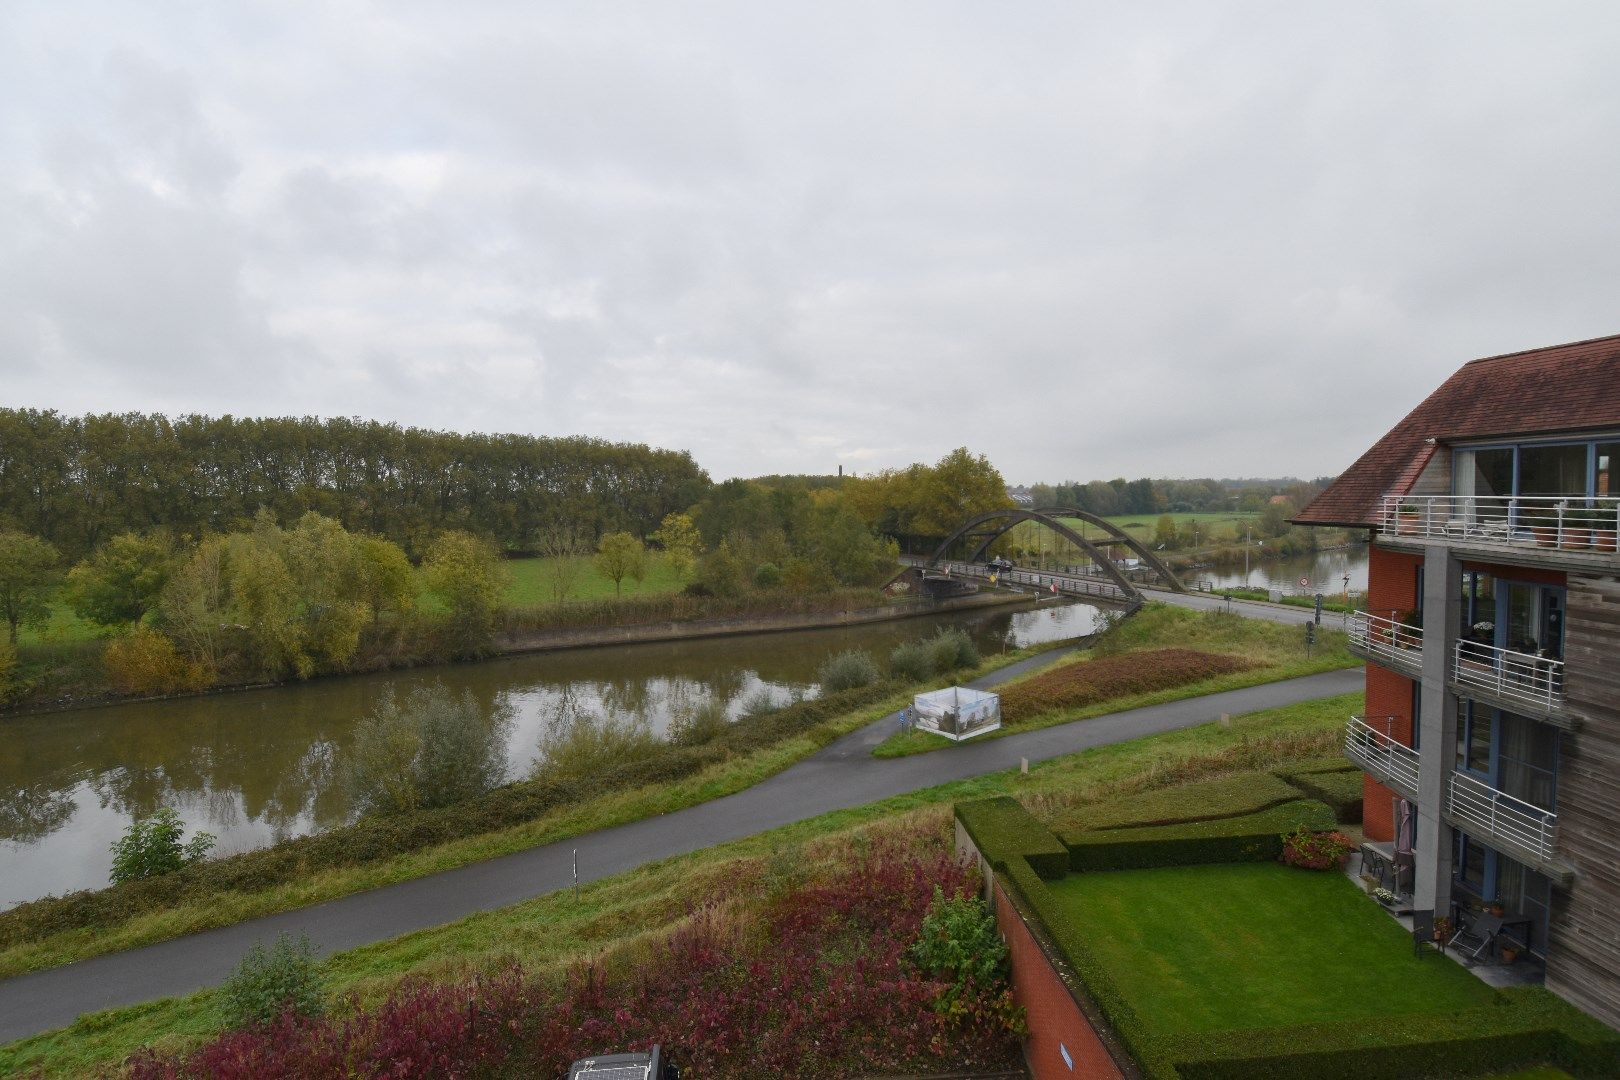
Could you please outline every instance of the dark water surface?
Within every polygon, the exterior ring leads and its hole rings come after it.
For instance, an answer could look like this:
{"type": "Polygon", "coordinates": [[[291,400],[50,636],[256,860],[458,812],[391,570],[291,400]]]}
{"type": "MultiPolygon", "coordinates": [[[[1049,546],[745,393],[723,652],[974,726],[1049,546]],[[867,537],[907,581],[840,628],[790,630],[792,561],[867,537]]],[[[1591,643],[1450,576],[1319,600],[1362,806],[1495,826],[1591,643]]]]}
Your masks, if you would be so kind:
{"type": "Polygon", "coordinates": [[[923,617],[859,627],[531,654],[475,664],[327,680],[262,690],[100,708],[0,722],[0,909],[41,896],[107,884],[112,844],[132,819],[169,805],[194,829],[217,835],[217,853],[232,853],[345,823],[354,813],[333,773],[350,747],[355,726],[390,688],[400,693],[437,681],[509,716],[504,733],[508,777],[524,777],[535,764],[543,732],[560,717],[580,712],[637,720],[662,733],[680,713],[719,700],[736,719],[746,701],[767,693],[780,702],[816,694],[816,670],[829,655],[849,648],[869,650],[883,660],[894,646],[951,624],[966,627],[984,652],[1079,636],[1095,629],[1098,609],[1065,602],[1034,609],[923,617]]]}

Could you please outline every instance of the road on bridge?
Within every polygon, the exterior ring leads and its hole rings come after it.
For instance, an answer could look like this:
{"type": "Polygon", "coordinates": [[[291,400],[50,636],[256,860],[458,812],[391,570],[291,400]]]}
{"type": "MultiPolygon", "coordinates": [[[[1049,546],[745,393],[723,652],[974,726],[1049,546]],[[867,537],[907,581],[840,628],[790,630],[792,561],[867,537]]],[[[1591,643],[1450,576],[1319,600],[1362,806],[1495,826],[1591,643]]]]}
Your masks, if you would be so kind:
{"type": "MultiPolygon", "coordinates": [[[[735,794],[683,810],[315,905],[0,982],[0,1044],[65,1025],[84,1013],[183,994],[223,982],[253,943],[273,941],[280,933],[306,934],[322,954],[377,942],[568,888],[574,849],[578,850],[579,880],[588,883],[646,864],[825,814],[949,782],[1018,767],[1021,758],[1038,762],[1088,749],[1213,722],[1223,713],[1235,715],[1360,690],[1363,677],[1359,669],[1348,669],[1091,718],[1049,728],[898,759],[873,759],[871,749],[897,729],[897,713],[860,729],[772,777],[735,794]]],[[[968,685],[988,688],[1051,661],[1056,653],[1046,653],[1017,663],[968,685]]]]}

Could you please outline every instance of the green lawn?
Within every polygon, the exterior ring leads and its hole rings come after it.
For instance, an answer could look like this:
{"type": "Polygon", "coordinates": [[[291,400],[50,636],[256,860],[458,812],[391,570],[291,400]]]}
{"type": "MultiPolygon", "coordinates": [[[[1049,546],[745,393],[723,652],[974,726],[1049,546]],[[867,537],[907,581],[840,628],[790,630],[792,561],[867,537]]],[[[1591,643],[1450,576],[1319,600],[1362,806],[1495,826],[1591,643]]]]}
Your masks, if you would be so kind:
{"type": "MultiPolygon", "coordinates": [[[[555,602],[551,580],[546,568],[548,560],[541,557],[508,560],[511,583],[503,599],[504,605],[517,609],[552,606],[555,602]]],[[[621,583],[622,596],[647,596],[678,592],[686,585],[662,557],[649,552],[644,580],[638,582],[627,579],[621,583]]],[[[598,573],[590,556],[579,556],[569,560],[576,565],[577,579],[567,602],[609,599],[615,597],[615,588],[611,580],[598,573]]]]}
{"type": "Polygon", "coordinates": [[[1460,966],[1434,956],[1414,957],[1409,936],[1341,874],[1297,870],[1270,862],[1071,875],[1048,886],[1144,1022],[1166,1035],[1267,1028],[1418,1013],[1446,1013],[1491,1004],[1495,993],[1460,966]]]}

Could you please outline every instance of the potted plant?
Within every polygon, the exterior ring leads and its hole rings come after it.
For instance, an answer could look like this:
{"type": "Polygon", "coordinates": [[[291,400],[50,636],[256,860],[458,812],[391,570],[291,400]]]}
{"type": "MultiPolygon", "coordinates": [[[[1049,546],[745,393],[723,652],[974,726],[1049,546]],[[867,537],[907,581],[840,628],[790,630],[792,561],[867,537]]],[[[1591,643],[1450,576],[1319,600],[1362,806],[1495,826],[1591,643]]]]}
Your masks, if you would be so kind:
{"type": "Polygon", "coordinates": [[[1373,896],[1378,902],[1386,907],[1392,907],[1397,903],[1398,899],[1397,895],[1389,889],[1380,887],[1373,890],[1373,896]]]}
{"type": "Polygon", "coordinates": [[[1520,949],[1514,944],[1508,943],[1501,946],[1500,953],[1502,961],[1506,964],[1511,964],[1516,962],[1520,949]]]}
{"type": "Polygon", "coordinates": [[[1450,940],[1453,928],[1451,918],[1441,915],[1434,920],[1433,929],[1434,940],[1443,948],[1450,940]]]}
{"type": "Polygon", "coordinates": [[[1582,524],[1588,533],[1590,547],[1599,551],[1613,553],[1617,547],[1617,514],[1615,508],[1589,507],[1581,511],[1582,524]]]}
{"type": "Polygon", "coordinates": [[[1563,531],[1560,546],[1568,550],[1583,550],[1591,545],[1591,529],[1586,508],[1578,506],[1573,508],[1562,510],[1563,531]]]}
{"type": "Polygon", "coordinates": [[[1491,915],[1497,917],[1503,916],[1506,912],[1505,906],[1501,900],[1493,900],[1486,903],[1485,910],[1491,915]]]}
{"type": "Polygon", "coordinates": [[[1406,535],[1416,535],[1419,530],[1419,524],[1423,508],[1417,502],[1401,502],[1397,508],[1397,532],[1406,535]]]}
{"type": "Polygon", "coordinates": [[[1531,530],[1535,543],[1544,547],[1554,547],[1558,544],[1559,523],[1556,514],[1548,509],[1526,512],[1524,520],[1531,530]]]}

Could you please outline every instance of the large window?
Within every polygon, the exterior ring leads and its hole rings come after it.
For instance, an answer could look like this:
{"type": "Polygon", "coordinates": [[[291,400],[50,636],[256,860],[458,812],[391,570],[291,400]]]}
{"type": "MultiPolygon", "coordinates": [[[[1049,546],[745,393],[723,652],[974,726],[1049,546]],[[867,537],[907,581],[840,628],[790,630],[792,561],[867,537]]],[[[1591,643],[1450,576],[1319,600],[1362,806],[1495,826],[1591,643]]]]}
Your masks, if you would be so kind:
{"type": "Polygon", "coordinates": [[[1601,443],[1596,446],[1594,494],[1598,496],[1620,496],[1620,443],[1601,443]]]}
{"type": "Polygon", "coordinates": [[[1509,496],[1513,495],[1514,450],[1510,448],[1459,452],[1456,461],[1456,494],[1469,496],[1509,496]]]}
{"type": "Polygon", "coordinates": [[[1588,465],[1589,449],[1587,444],[1551,446],[1524,446],[1519,450],[1519,481],[1518,494],[1529,496],[1587,496],[1588,465]]]}
{"type": "Polygon", "coordinates": [[[1494,710],[1469,702],[1459,703],[1459,714],[1457,728],[1456,768],[1479,775],[1489,782],[1492,778],[1492,739],[1494,710]]]}
{"type": "Polygon", "coordinates": [[[1499,745],[1498,788],[1507,794],[1549,811],[1556,811],[1556,777],[1560,739],[1558,732],[1549,726],[1512,713],[1500,712],[1497,718],[1499,745]]]}

